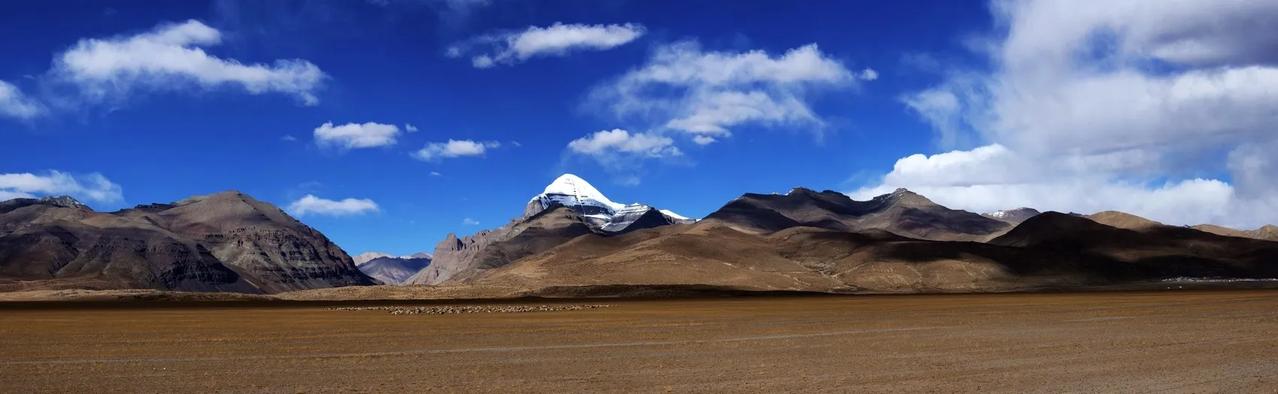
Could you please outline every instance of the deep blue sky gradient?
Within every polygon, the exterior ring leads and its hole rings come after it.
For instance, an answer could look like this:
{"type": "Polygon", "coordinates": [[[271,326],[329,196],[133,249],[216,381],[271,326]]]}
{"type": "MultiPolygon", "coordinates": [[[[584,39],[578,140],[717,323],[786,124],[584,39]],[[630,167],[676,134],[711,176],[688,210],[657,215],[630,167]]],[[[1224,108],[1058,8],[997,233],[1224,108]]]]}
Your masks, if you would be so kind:
{"type": "Polygon", "coordinates": [[[897,100],[900,95],[938,82],[945,70],[931,70],[904,59],[920,54],[952,64],[980,67],[964,40],[992,27],[987,7],[970,2],[939,2],[597,1],[497,2],[462,16],[437,4],[273,1],[160,2],[38,1],[0,4],[0,63],[0,77],[38,99],[61,89],[44,78],[54,57],[81,39],[141,33],[163,23],[197,19],[224,33],[224,44],[206,48],[212,55],[253,63],[295,58],[313,62],[329,76],[316,106],[304,106],[288,94],[249,94],[238,88],[136,93],[122,101],[65,111],[30,121],[0,120],[0,173],[63,171],[80,174],[98,172],[122,186],[125,202],[109,206],[94,204],[101,211],[235,188],[282,207],[308,192],[327,198],[371,198],[381,206],[381,213],[350,217],[303,217],[353,254],[371,249],[402,254],[431,249],[448,232],[468,233],[502,224],[521,212],[524,203],[561,172],[576,172],[618,202],[643,202],[700,218],[743,192],[782,192],[799,185],[820,189],[850,190],[889,170],[897,157],[935,151],[931,129],[897,100]],[[590,89],[643,64],[655,46],[695,39],[707,50],[738,51],[761,49],[775,55],[811,42],[852,70],[873,67],[881,76],[854,89],[834,90],[813,96],[812,109],[830,125],[822,139],[805,129],[735,127],[733,137],[705,147],[686,145],[683,160],[645,163],[639,185],[622,185],[596,162],[567,153],[566,143],[597,130],[634,127],[594,113],[583,104],[590,89]],[[640,23],[649,31],[637,41],[608,51],[587,51],[488,69],[474,69],[468,60],[444,57],[447,45],[493,31],[556,23],[640,23]],[[422,131],[402,135],[396,146],[339,153],[317,147],[310,136],[313,128],[325,122],[412,123],[422,131]],[[482,157],[423,162],[408,156],[426,143],[450,139],[499,140],[504,145],[482,157]],[[476,227],[461,224],[468,216],[482,223],[476,227]]]}

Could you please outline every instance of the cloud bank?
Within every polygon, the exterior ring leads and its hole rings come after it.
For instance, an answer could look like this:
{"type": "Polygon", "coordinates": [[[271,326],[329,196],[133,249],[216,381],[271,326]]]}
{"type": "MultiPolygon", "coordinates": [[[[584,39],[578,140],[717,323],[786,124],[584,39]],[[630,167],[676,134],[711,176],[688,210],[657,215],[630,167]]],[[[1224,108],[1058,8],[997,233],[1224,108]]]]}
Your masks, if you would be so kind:
{"type": "Polygon", "coordinates": [[[0,173],[0,201],[16,198],[32,198],[44,196],[68,195],[83,201],[105,203],[117,203],[123,201],[121,187],[100,174],[96,173],[78,176],[55,170],[51,170],[39,175],[32,173],[0,173]]]}
{"type": "Polygon", "coordinates": [[[602,108],[624,122],[651,124],[654,131],[672,132],[686,136],[695,143],[705,145],[730,136],[734,127],[748,125],[804,127],[819,132],[825,123],[811,108],[809,97],[813,91],[822,88],[847,88],[859,81],[877,79],[877,73],[868,69],[859,73],[852,72],[840,62],[826,55],[814,44],[798,47],[775,57],[762,50],[739,52],[703,51],[696,42],[681,42],[659,48],[645,64],[593,90],[588,105],[602,108]]]}
{"type": "Polygon", "coordinates": [[[932,88],[907,95],[901,100],[937,131],[939,146],[958,150],[929,156],[915,155],[901,159],[881,182],[851,193],[859,198],[903,186],[960,209],[987,210],[1026,206],[1063,211],[1091,212],[1115,208],[1172,224],[1216,223],[1248,228],[1278,220],[1278,166],[1272,153],[1278,150],[1278,110],[1278,43],[1264,38],[1278,33],[1278,3],[1267,1],[1172,2],[1148,0],[1082,5],[1072,2],[1027,0],[993,2],[992,11],[1004,30],[997,33],[987,50],[992,70],[956,73],[932,88]]]}

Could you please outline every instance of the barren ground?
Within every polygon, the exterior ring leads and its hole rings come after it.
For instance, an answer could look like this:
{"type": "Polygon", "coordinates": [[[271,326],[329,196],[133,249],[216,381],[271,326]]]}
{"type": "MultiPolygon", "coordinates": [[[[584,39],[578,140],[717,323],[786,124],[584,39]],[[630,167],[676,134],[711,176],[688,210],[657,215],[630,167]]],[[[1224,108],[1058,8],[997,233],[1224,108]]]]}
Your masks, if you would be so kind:
{"type": "Polygon", "coordinates": [[[0,392],[385,391],[552,392],[609,391],[973,391],[1274,392],[1278,378],[1278,291],[1125,292],[1117,293],[888,296],[760,297],[675,300],[564,300],[523,304],[609,304],[607,308],[542,312],[391,315],[385,310],[330,310],[328,306],[249,303],[239,306],[92,306],[0,304],[0,392]]]}

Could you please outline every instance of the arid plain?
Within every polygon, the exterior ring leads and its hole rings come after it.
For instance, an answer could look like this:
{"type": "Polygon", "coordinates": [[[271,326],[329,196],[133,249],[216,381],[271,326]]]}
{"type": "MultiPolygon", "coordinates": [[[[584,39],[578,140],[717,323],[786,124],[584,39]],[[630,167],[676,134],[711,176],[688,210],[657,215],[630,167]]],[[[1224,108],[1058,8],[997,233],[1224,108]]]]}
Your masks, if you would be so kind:
{"type": "MultiPolygon", "coordinates": [[[[308,303],[136,304],[3,304],[0,314],[0,392],[160,392],[225,391],[307,392],[340,391],[546,392],[551,391],[977,391],[1022,392],[1047,391],[1267,392],[1278,386],[1278,294],[1271,290],[1038,294],[746,297],[648,300],[613,299],[483,302],[486,307],[608,305],[602,308],[540,312],[394,315],[384,310],[333,310],[333,304],[308,303]]],[[[468,305],[454,302],[401,304],[405,306],[468,305]]]]}

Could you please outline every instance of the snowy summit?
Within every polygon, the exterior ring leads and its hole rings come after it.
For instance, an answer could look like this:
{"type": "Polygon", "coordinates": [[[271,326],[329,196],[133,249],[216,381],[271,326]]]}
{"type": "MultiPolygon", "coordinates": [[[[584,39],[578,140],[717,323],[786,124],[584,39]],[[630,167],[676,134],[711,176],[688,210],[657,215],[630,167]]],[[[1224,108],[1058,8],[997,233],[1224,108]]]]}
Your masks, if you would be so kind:
{"type": "Polygon", "coordinates": [[[648,205],[636,203],[628,204],[620,204],[611,200],[587,181],[573,174],[566,173],[558,177],[544,189],[542,193],[531,198],[525,211],[525,217],[529,217],[555,205],[566,206],[585,218],[592,227],[603,232],[620,232],[651,210],[673,223],[690,221],[690,219],[668,210],[658,210],[648,205]]]}

